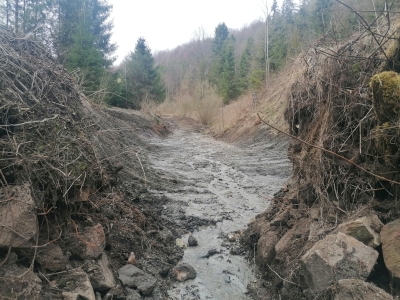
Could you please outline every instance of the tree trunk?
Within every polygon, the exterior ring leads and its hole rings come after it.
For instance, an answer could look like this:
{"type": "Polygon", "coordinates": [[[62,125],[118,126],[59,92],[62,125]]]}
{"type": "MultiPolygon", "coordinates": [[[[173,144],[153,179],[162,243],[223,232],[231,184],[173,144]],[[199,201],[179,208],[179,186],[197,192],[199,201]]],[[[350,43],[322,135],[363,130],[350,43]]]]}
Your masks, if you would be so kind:
{"type": "Polygon", "coordinates": [[[14,19],[15,25],[15,33],[18,33],[19,31],[19,0],[15,0],[14,12],[15,20],[14,19]]]}
{"type": "Polygon", "coordinates": [[[264,44],[264,54],[266,73],[265,77],[267,86],[269,79],[269,34],[269,14],[268,1],[266,1],[265,4],[265,8],[264,12],[265,18],[265,34],[264,39],[265,37],[264,44]]]}

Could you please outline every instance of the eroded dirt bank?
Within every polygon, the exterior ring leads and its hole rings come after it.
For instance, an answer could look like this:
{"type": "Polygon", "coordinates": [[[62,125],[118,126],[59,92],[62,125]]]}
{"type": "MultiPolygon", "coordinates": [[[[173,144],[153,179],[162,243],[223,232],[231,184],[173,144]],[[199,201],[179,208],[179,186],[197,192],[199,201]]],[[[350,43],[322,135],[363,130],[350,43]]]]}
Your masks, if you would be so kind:
{"type": "Polygon", "coordinates": [[[247,295],[247,285],[256,279],[252,269],[244,257],[238,255],[244,253],[239,246],[238,241],[241,230],[245,228],[249,221],[268,207],[270,198],[284,183],[290,174],[290,168],[286,156],[285,145],[282,141],[266,136],[258,143],[242,143],[241,147],[215,140],[201,133],[201,129],[194,121],[187,119],[171,119],[167,119],[171,126],[173,133],[166,138],[153,138],[150,142],[150,162],[160,177],[171,184],[165,189],[153,190],[153,193],[165,196],[171,200],[165,206],[164,217],[177,223],[177,230],[184,235],[182,239],[186,242],[190,231],[197,240],[199,245],[185,250],[183,261],[193,266],[197,272],[197,278],[184,283],[174,284],[168,295],[173,299],[250,299],[247,295]]]}

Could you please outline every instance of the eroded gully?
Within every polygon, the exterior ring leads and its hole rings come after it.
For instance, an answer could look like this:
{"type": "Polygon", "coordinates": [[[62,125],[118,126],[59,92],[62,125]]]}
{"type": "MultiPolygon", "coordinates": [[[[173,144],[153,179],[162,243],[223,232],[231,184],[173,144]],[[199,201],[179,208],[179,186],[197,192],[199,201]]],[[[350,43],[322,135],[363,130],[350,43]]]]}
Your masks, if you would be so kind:
{"type": "MultiPolygon", "coordinates": [[[[238,255],[237,244],[228,241],[227,235],[244,229],[249,221],[268,207],[270,197],[279,190],[290,175],[290,169],[284,144],[275,139],[263,138],[261,142],[238,146],[218,141],[201,133],[194,124],[188,121],[170,119],[174,133],[164,139],[153,139],[151,142],[155,150],[150,154],[150,160],[160,176],[177,183],[175,188],[168,189],[168,191],[152,191],[166,196],[172,200],[168,207],[164,207],[169,214],[168,218],[180,218],[176,211],[184,212],[185,217],[197,220],[200,226],[194,227],[193,236],[198,240],[198,246],[186,248],[182,261],[194,267],[197,273],[197,278],[181,283],[176,283],[169,292],[170,299],[188,300],[193,299],[224,299],[235,300],[250,299],[246,293],[247,284],[256,279],[252,266],[243,256],[238,255]],[[207,258],[208,253],[217,252],[207,258]]],[[[188,234],[181,238],[187,242],[188,234]]]]}

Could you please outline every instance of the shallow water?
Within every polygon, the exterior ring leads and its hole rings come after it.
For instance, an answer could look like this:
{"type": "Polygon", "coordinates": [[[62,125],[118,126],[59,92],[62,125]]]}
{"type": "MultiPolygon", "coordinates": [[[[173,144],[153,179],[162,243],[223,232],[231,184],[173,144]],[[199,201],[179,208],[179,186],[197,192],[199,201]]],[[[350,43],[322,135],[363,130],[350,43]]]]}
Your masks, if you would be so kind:
{"type": "MultiPolygon", "coordinates": [[[[184,188],[157,193],[163,194],[177,203],[180,209],[184,209],[187,216],[194,216],[201,219],[214,221],[215,225],[203,226],[193,233],[200,246],[187,248],[182,261],[193,266],[197,272],[197,278],[181,283],[176,283],[169,292],[170,299],[188,300],[193,299],[222,299],[237,300],[250,299],[246,294],[247,284],[256,279],[252,267],[242,256],[230,254],[230,250],[235,247],[235,243],[230,243],[227,239],[228,234],[245,228],[249,221],[268,207],[270,197],[281,188],[289,176],[291,170],[286,155],[285,147],[271,140],[256,144],[240,147],[215,140],[197,131],[192,126],[177,124],[173,134],[165,139],[155,139],[151,142],[158,149],[149,156],[154,168],[161,174],[184,182],[184,188]],[[207,258],[203,257],[213,248],[219,252],[207,258]]],[[[187,242],[187,235],[181,238],[187,242]]]]}

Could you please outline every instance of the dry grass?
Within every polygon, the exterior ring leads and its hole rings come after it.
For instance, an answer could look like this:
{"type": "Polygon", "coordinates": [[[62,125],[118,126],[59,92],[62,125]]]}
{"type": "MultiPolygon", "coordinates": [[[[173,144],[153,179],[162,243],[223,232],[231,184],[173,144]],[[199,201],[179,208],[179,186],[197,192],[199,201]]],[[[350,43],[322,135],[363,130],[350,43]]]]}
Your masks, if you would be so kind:
{"type": "Polygon", "coordinates": [[[168,115],[175,115],[183,117],[190,117],[209,127],[214,134],[221,136],[229,130],[236,136],[232,139],[239,139],[250,131],[257,130],[257,127],[260,123],[256,114],[258,112],[269,122],[275,126],[284,130],[288,131],[288,126],[284,119],[284,114],[290,92],[291,85],[296,81],[301,69],[300,57],[292,63],[278,74],[272,75],[268,87],[264,88],[257,92],[258,100],[258,104],[256,108],[252,108],[252,91],[250,91],[228,105],[222,106],[222,100],[212,88],[203,84],[195,87],[194,91],[176,97],[172,100],[168,100],[157,107],[157,109],[161,114],[168,115]]]}
{"type": "Polygon", "coordinates": [[[162,115],[173,115],[183,117],[189,117],[194,119],[207,126],[212,126],[218,116],[220,108],[222,105],[222,99],[217,94],[214,88],[205,83],[198,83],[196,87],[190,92],[177,96],[172,100],[168,100],[159,105],[157,109],[162,115]]]}

